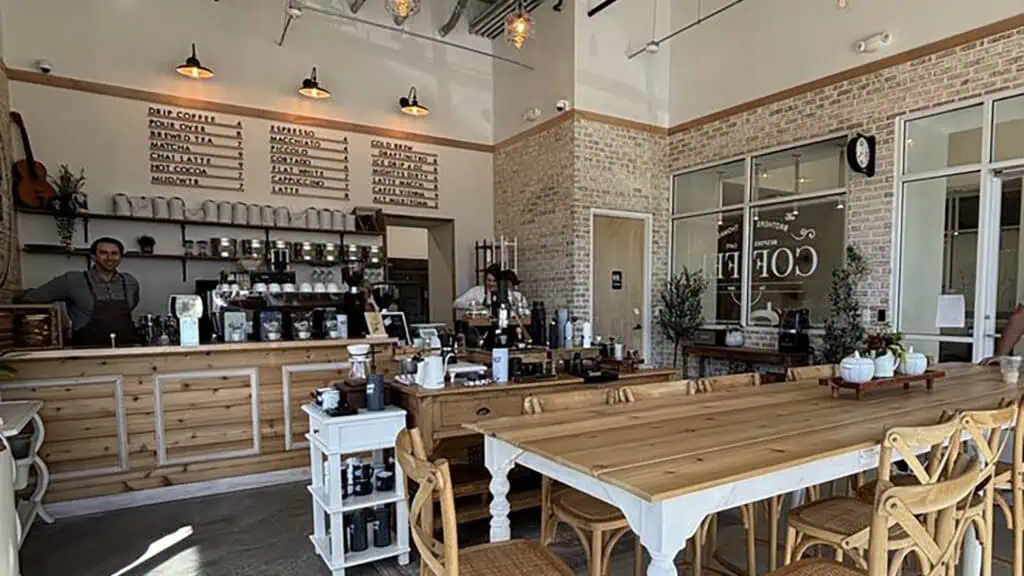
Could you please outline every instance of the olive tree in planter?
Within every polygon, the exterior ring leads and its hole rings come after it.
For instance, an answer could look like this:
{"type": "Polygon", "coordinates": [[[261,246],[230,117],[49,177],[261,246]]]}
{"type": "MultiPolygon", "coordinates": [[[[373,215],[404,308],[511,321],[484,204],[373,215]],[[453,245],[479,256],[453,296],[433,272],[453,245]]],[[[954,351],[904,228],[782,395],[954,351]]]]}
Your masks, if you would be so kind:
{"type": "Polygon", "coordinates": [[[846,247],[846,261],[844,266],[833,268],[829,300],[829,310],[825,325],[823,345],[818,360],[824,363],[837,364],[845,357],[862,348],[865,336],[865,332],[860,305],[856,297],[856,291],[867,270],[863,257],[853,245],[846,247]]]}
{"type": "Polygon", "coordinates": [[[695,329],[703,324],[702,300],[708,286],[707,280],[700,271],[690,272],[685,266],[681,272],[671,277],[660,292],[661,313],[657,322],[662,333],[673,345],[673,367],[677,366],[680,348],[683,343],[691,340],[695,329]]]}

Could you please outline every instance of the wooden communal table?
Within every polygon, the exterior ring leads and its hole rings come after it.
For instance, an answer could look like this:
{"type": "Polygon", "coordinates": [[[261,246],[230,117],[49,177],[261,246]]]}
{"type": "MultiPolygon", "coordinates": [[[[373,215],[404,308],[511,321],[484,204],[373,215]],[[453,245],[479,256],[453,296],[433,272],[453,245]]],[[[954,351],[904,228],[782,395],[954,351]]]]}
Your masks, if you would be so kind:
{"type": "Polygon", "coordinates": [[[467,428],[485,435],[485,463],[491,474],[491,541],[509,539],[507,473],[518,463],[620,508],[652,558],[647,575],[665,576],[677,573],[673,560],[706,515],[878,467],[879,442],[885,428],[895,425],[922,425],[935,423],[942,411],[994,407],[1002,399],[1016,399],[1020,389],[1004,385],[996,368],[946,368],[948,376],[936,382],[935,390],[880,390],[864,401],[831,397],[828,389],[815,380],[765,385],[754,391],[679,397],[677,404],[661,400],[476,422],[467,428]]]}
{"type": "Polygon", "coordinates": [[[806,366],[813,363],[813,358],[810,353],[782,352],[771,349],[719,346],[693,345],[684,345],[682,350],[684,361],[688,363],[687,357],[691,355],[698,357],[698,373],[701,378],[707,375],[707,358],[715,358],[742,363],[746,366],[746,371],[750,372],[754,363],[777,365],[781,366],[785,369],[798,366],[806,366]]]}

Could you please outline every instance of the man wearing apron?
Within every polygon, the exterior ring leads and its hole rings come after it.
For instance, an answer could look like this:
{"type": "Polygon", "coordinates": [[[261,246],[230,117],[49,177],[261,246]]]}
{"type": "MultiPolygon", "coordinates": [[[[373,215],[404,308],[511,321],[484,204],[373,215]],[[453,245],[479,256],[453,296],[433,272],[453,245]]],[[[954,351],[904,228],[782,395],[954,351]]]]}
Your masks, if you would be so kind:
{"type": "Polygon", "coordinates": [[[79,347],[126,346],[138,344],[139,338],[131,312],[139,303],[139,283],[133,276],[117,271],[125,248],[118,239],[104,237],[93,242],[89,249],[93,265],[88,271],[76,271],[68,272],[27,293],[22,301],[33,303],[46,303],[63,302],[66,306],[72,327],[71,345],[79,347]]]}

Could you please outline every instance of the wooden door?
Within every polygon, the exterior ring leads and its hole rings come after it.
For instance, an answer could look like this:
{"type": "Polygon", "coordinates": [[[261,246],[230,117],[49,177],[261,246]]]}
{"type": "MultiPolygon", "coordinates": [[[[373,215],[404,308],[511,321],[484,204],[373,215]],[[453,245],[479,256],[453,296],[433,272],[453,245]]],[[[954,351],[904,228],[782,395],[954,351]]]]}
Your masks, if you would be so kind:
{"type": "Polygon", "coordinates": [[[617,342],[623,342],[627,350],[635,349],[643,353],[643,349],[644,289],[646,275],[645,264],[645,220],[629,218],[595,215],[593,222],[592,284],[593,288],[593,333],[605,339],[614,335],[617,342]],[[634,310],[639,310],[639,315],[634,315],[634,310]]]}

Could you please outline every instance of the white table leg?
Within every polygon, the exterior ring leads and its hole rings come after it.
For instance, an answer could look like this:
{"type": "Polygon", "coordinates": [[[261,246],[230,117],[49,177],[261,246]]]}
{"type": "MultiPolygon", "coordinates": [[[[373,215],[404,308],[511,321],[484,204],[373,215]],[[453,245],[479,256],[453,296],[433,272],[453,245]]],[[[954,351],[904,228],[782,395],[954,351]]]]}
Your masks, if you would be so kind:
{"type": "Polygon", "coordinates": [[[975,527],[972,523],[968,528],[963,540],[962,555],[962,559],[960,565],[960,574],[963,576],[976,576],[981,573],[982,563],[982,549],[976,533],[975,527]]]}
{"type": "MultiPolygon", "coordinates": [[[[408,513],[408,497],[406,493],[406,476],[399,463],[396,459],[395,466],[395,491],[406,496],[396,503],[396,538],[398,546],[404,549],[409,548],[410,529],[408,513]]],[[[399,565],[406,565],[410,563],[409,552],[398,555],[398,561],[399,565]]]]}
{"type": "Polygon", "coordinates": [[[618,491],[608,490],[609,500],[622,510],[633,531],[637,534],[651,557],[651,561],[647,569],[647,576],[674,576],[678,574],[674,559],[684,547],[688,539],[696,533],[707,511],[688,499],[681,499],[656,502],[646,502],[633,495],[618,491]]]}
{"type": "Polygon", "coordinates": [[[510,507],[507,497],[510,487],[507,477],[509,471],[522,451],[501,442],[496,442],[491,436],[485,436],[485,464],[492,476],[489,486],[492,498],[489,509],[491,514],[490,529],[490,542],[508,541],[511,537],[510,522],[508,518],[510,507]]]}

